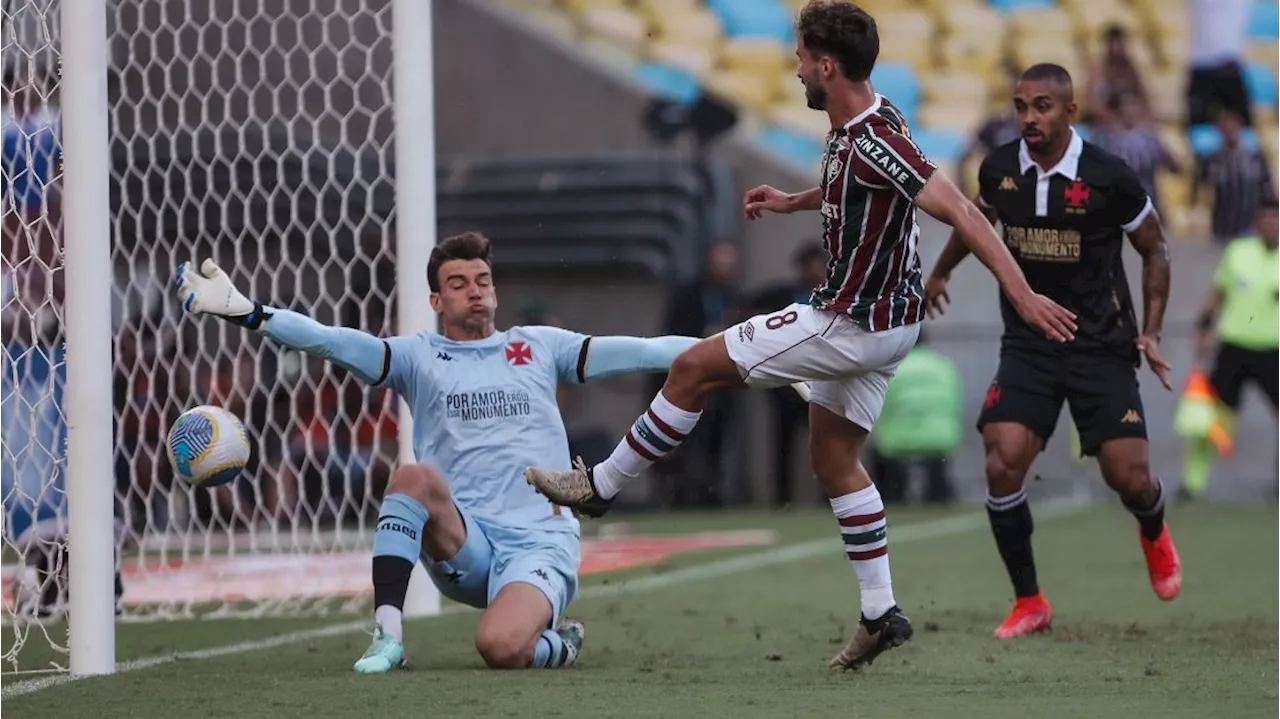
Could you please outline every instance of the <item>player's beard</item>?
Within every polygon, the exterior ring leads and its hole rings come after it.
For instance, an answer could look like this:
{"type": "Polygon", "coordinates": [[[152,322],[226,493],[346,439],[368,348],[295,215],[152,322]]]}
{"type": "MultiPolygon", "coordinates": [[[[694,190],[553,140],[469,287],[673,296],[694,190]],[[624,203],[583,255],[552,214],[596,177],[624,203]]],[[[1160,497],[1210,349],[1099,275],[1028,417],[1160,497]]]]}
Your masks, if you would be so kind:
{"type": "Polygon", "coordinates": [[[810,83],[804,81],[805,95],[806,101],[808,108],[821,111],[826,110],[827,100],[827,94],[826,89],[816,82],[810,83]]]}

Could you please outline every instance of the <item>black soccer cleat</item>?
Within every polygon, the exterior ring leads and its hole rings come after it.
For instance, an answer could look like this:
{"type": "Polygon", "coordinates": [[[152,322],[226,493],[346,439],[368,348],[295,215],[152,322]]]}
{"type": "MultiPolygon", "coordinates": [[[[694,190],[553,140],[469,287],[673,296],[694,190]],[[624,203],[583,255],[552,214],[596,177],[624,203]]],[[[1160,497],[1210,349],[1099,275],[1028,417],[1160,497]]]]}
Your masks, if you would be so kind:
{"type": "Polygon", "coordinates": [[[862,617],[850,640],[845,646],[829,663],[829,668],[836,669],[857,671],[865,665],[870,665],[880,654],[889,649],[900,646],[912,638],[914,631],[909,618],[895,605],[879,618],[872,620],[862,617]]]}

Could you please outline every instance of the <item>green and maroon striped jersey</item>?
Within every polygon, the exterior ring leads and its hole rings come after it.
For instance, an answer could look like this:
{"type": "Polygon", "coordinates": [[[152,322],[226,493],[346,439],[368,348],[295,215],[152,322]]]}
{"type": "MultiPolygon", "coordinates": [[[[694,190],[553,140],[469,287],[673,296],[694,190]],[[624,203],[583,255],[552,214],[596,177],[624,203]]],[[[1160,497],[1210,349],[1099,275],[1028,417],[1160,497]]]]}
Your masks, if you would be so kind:
{"type": "Polygon", "coordinates": [[[873,332],[922,321],[925,312],[921,265],[917,251],[918,229],[913,201],[936,169],[915,144],[901,112],[879,94],[874,105],[843,127],[830,132],[823,160],[821,185],[824,240],[830,255],[826,282],[815,290],[809,302],[818,309],[848,314],[859,326],[873,332]]]}

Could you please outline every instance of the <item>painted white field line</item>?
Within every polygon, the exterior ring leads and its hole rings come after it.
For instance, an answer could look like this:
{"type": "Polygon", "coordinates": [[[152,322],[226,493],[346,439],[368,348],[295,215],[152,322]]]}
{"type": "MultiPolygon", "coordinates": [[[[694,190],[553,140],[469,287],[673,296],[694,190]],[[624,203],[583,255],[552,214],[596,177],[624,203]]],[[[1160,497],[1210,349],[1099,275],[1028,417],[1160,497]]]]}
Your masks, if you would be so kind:
{"type": "MultiPolygon", "coordinates": [[[[579,601],[653,590],[745,572],[768,566],[839,553],[839,545],[832,537],[779,547],[613,584],[585,587],[578,595],[579,601]]],[[[345,634],[369,631],[369,620],[347,622],[213,648],[160,655],[118,663],[116,673],[121,674],[177,662],[195,661],[265,650],[345,634]]],[[[955,535],[988,526],[986,512],[980,512],[892,527],[889,534],[891,546],[955,535]]],[[[9,699],[87,678],[74,675],[55,675],[6,684],[0,692],[0,698],[9,699]]],[[[1041,502],[1036,509],[1036,520],[1046,520],[1076,512],[1085,505],[1081,501],[1041,502]]],[[[475,610],[462,605],[450,605],[443,608],[442,615],[452,615],[475,610]]]]}

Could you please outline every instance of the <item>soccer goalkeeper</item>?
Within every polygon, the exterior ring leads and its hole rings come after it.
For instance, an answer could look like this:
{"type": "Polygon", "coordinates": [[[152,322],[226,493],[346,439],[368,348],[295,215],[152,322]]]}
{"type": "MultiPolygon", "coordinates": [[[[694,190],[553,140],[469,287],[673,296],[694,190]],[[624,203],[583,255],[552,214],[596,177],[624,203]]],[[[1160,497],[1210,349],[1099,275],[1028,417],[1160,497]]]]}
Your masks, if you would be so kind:
{"type": "Polygon", "coordinates": [[[620,373],[667,370],[675,356],[698,340],[690,337],[590,337],[553,327],[517,327],[497,332],[494,321],[497,302],[491,269],[489,240],[476,232],[447,238],[432,251],[427,268],[431,307],[439,314],[441,332],[380,339],[354,329],[326,327],[303,315],[253,303],[233,287],[227,275],[210,259],[197,272],[188,262],[178,266],[173,284],[187,312],[211,315],[262,333],[282,344],[331,361],[373,385],[394,389],[412,408],[415,454],[421,463],[399,466],[386,490],[374,538],[372,568],[376,625],[372,644],[354,666],[358,673],[383,673],[403,665],[402,611],[413,565],[421,559],[442,595],[484,610],[476,631],[475,645],[488,666],[495,668],[559,668],[575,663],[585,634],[580,622],[560,619],[577,591],[580,527],[569,511],[548,502],[523,480],[524,467],[535,464],[570,469],[566,432],[556,404],[555,393],[559,381],[583,382],[620,373]]]}

